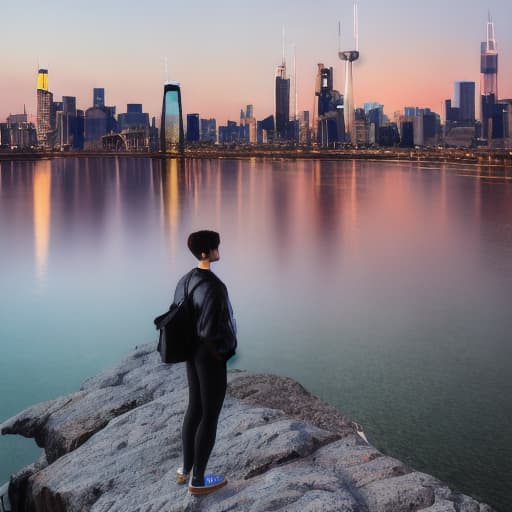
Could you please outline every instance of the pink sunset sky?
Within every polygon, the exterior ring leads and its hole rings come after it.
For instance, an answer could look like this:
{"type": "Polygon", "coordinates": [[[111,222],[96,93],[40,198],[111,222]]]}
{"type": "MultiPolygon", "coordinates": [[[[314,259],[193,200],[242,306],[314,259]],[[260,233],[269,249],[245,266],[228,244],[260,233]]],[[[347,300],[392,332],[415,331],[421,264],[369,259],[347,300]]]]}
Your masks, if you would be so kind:
{"type": "MultiPolygon", "coordinates": [[[[126,103],[142,103],[145,111],[159,118],[166,59],[168,63],[168,78],[181,81],[184,113],[198,112],[203,117],[216,117],[219,123],[238,119],[240,108],[253,103],[256,118],[261,119],[274,112],[274,70],[281,60],[281,30],[285,26],[285,47],[289,74],[293,74],[293,47],[296,51],[298,110],[313,110],[315,76],[318,62],[335,68],[335,88],[343,91],[344,69],[337,57],[338,20],[343,21],[342,49],[352,49],[352,0],[307,2],[292,0],[245,2],[230,0],[185,2],[114,0],[91,0],[78,5],[62,0],[46,1],[26,0],[19,6],[13,2],[2,8],[2,28],[5,44],[0,57],[2,73],[0,80],[0,122],[11,113],[21,113],[25,104],[29,114],[36,115],[36,69],[43,66],[49,70],[49,87],[57,101],[64,95],[77,96],[77,107],[84,109],[92,106],[92,87],[105,87],[107,105],[117,105],[117,113],[126,111],[126,103]]],[[[479,90],[479,45],[484,38],[489,8],[495,22],[499,54],[499,94],[501,98],[512,98],[512,3],[508,0],[433,0],[426,2],[359,0],[361,59],[353,65],[356,106],[372,100],[383,103],[389,115],[405,106],[429,107],[441,114],[443,100],[453,97],[453,83],[457,80],[475,81],[479,90]]]]}

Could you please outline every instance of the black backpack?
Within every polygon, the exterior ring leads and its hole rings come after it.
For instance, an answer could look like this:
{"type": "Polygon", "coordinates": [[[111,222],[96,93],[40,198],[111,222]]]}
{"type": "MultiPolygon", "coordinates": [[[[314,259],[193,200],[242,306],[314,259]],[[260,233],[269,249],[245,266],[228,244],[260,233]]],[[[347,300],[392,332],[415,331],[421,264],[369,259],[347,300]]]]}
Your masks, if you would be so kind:
{"type": "Polygon", "coordinates": [[[189,277],[185,284],[185,291],[183,300],[179,304],[173,303],[167,312],[155,318],[154,323],[157,329],[160,330],[159,339],[157,350],[160,354],[162,362],[167,363],[176,363],[190,360],[196,344],[196,331],[192,306],[189,298],[193,292],[201,283],[196,284],[189,294],[188,287],[191,277],[189,277]]]}

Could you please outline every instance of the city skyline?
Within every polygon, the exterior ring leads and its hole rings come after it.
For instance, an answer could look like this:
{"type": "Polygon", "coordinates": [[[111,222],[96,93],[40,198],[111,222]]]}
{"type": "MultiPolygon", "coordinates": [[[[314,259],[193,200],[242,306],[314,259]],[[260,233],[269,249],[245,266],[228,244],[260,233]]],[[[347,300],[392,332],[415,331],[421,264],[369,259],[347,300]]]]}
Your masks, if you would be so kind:
{"type": "MultiPolygon", "coordinates": [[[[131,2],[113,2],[106,6],[93,0],[86,7],[70,6],[59,0],[43,6],[28,0],[23,8],[11,4],[3,8],[7,40],[18,42],[0,57],[3,73],[0,83],[0,120],[26,109],[31,118],[35,117],[37,68],[42,67],[49,69],[49,90],[58,98],[68,95],[76,96],[78,109],[91,107],[93,87],[105,87],[106,103],[122,108],[126,103],[139,102],[153,117],[160,114],[162,85],[166,78],[181,81],[184,112],[199,112],[202,117],[215,117],[222,123],[228,119],[237,119],[241,106],[253,103],[256,117],[260,119],[274,112],[274,71],[282,60],[281,39],[282,24],[286,26],[286,55],[291,75],[292,45],[296,48],[297,70],[298,110],[313,110],[315,73],[319,62],[334,68],[334,87],[343,91],[344,75],[342,63],[337,59],[338,19],[342,21],[342,46],[351,45],[352,0],[322,2],[313,6],[296,6],[289,0],[284,0],[278,5],[262,0],[255,6],[241,7],[231,0],[223,0],[214,6],[201,2],[191,6],[174,7],[175,17],[167,3],[157,0],[146,2],[144,8],[131,2]],[[165,74],[165,57],[170,73],[165,74]],[[76,27],[87,27],[83,33],[76,27]]],[[[427,107],[441,113],[444,100],[449,97],[455,81],[479,81],[480,42],[484,40],[488,9],[493,16],[500,59],[499,92],[501,98],[512,97],[512,34],[506,21],[512,17],[512,6],[504,0],[494,0],[483,4],[474,0],[454,0],[447,6],[436,0],[425,6],[411,6],[402,0],[395,0],[384,6],[373,0],[359,0],[361,57],[354,71],[355,106],[371,101],[383,102],[386,113],[390,114],[408,105],[427,107]]]]}

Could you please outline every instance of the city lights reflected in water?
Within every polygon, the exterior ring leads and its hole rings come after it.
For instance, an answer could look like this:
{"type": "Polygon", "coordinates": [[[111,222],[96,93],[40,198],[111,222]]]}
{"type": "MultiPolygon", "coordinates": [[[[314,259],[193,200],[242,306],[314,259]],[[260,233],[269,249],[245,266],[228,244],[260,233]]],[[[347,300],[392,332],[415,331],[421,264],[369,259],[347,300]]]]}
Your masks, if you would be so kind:
{"type": "Polygon", "coordinates": [[[51,205],[50,199],[51,185],[51,162],[46,160],[39,163],[34,170],[33,181],[33,201],[34,223],[34,237],[36,270],[39,284],[44,285],[46,275],[50,235],[50,227],[51,205]]]}
{"type": "Polygon", "coordinates": [[[178,249],[177,244],[177,237],[180,211],[179,168],[182,162],[175,159],[168,159],[170,160],[158,162],[163,170],[161,184],[164,219],[164,228],[168,231],[172,254],[175,255],[178,249]]]}
{"type": "MultiPolygon", "coordinates": [[[[419,469],[449,481],[454,486],[498,505],[512,502],[507,474],[512,473],[512,443],[508,434],[512,407],[512,362],[510,300],[512,293],[512,183],[497,180],[497,170],[464,169],[448,165],[338,161],[155,159],[118,157],[109,159],[66,158],[32,163],[0,163],[0,383],[3,394],[0,421],[26,406],[77,389],[82,380],[116,361],[134,346],[156,338],[152,318],[170,303],[176,280],[196,263],[185,246],[189,232],[209,227],[221,233],[221,259],[213,269],[227,283],[239,326],[240,350],[236,365],[252,370],[290,375],[364,425],[370,440],[380,448],[419,469]],[[28,309],[33,317],[28,326],[23,317],[28,309]],[[31,351],[19,351],[29,343],[31,351]]],[[[35,457],[32,451],[20,453],[4,438],[0,438],[0,481],[35,457]]]]}

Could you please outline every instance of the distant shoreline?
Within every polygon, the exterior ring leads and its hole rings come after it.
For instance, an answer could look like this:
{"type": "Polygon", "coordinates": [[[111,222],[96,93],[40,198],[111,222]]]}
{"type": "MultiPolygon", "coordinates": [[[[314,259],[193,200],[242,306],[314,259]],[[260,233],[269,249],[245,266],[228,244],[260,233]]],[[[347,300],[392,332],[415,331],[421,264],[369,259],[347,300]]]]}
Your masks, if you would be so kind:
{"type": "Polygon", "coordinates": [[[24,152],[12,151],[0,152],[0,161],[32,161],[44,159],[67,158],[113,158],[117,157],[132,158],[181,159],[249,159],[254,158],[324,160],[372,160],[441,163],[460,163],[466,165],[501,166],[512,167],[512,150],[429,149],[347,149],[329,150],[321,149],[271,148],[261,149],[256,148],[207,148],[187,149],[181,154],[168,154],[160,152],[113,152],[91,151],[68,151],[64,152],[56,151],[41,152],[29,151],[24,152]]]}

